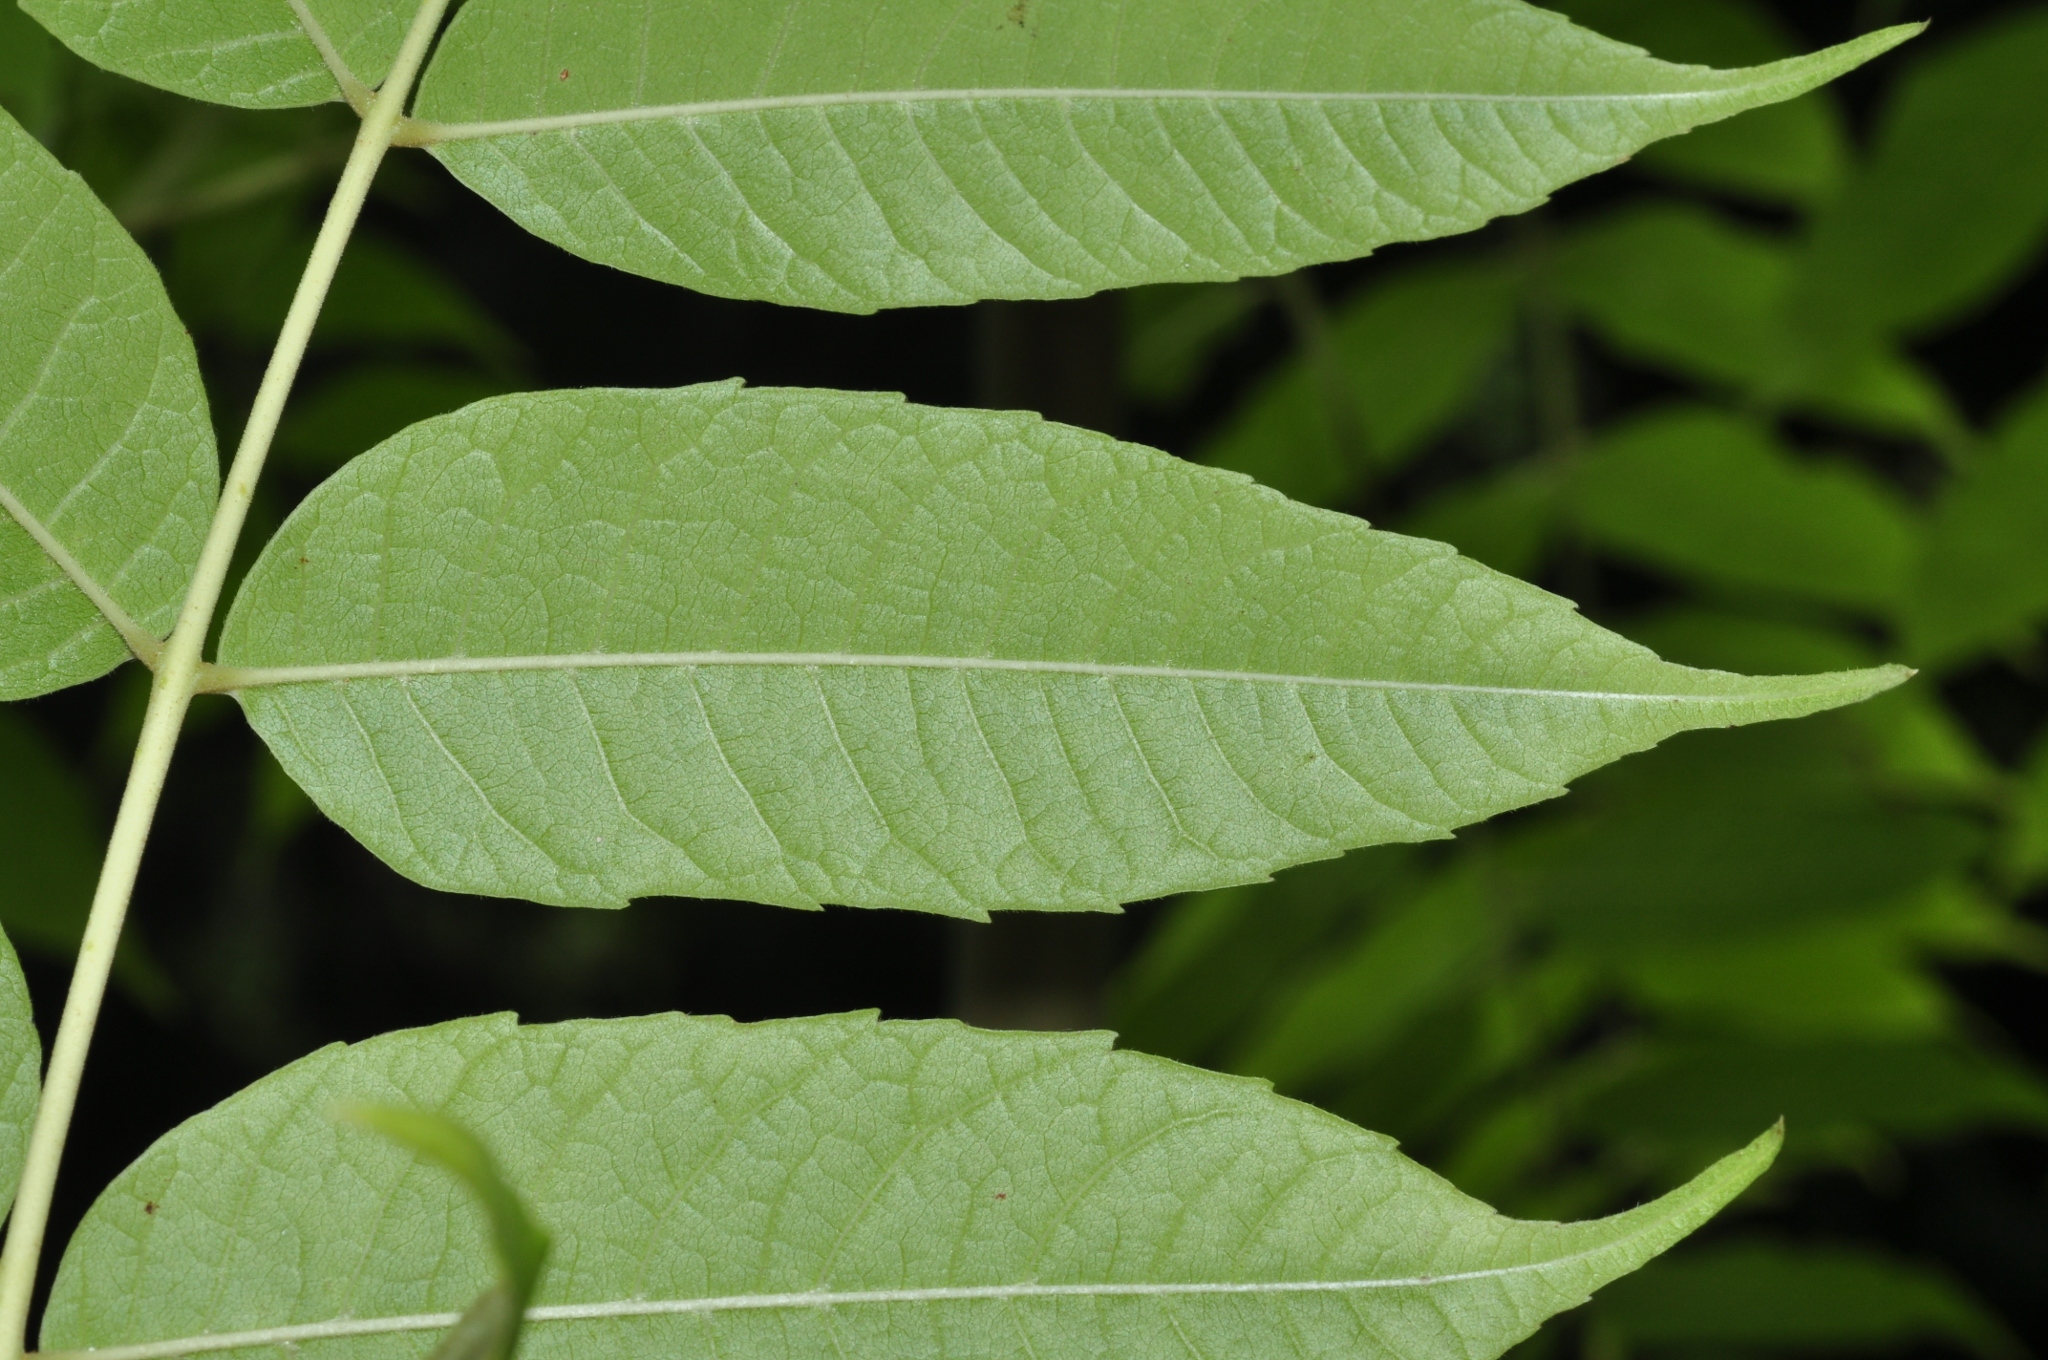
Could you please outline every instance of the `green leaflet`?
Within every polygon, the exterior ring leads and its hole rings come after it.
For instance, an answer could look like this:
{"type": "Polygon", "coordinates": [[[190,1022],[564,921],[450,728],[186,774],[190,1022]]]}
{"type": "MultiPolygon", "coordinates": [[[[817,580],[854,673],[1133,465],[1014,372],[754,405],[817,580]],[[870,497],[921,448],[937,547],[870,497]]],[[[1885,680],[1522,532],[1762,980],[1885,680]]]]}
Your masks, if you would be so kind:
{"type": "Polygon", "coordinates": [[[584,257],[707,292],[849,311],[989,298],[1054,298],[1149,282],[1218,280],[1355,257],[1393,241],[1441,237],[1535,205],[1558,186],[1613,165],[1656,139],[1804,92],[1905,39],[1914,28],[1893,28],[1811,56],[1731,73],[1668,65],[1517,0],[1273,0],[913,0],[826,0],[794,10],[690,0],[650,9],[632,0],[473,0],[458,14],[423,82],[412,137],[525,227],[584,257]]]}
{"type": "Polygon", "coordinates": [[[1916,1342],[1948,1342],[1992,1360],[2025,1354],[2001,1321],[1938,1270],[1859,1248],[1806,1241],[1794,1243],[1751,1238],[1682,1253],[1604,1292],[1592,1310],[1594,1326],[1619,1335],[1631,1349],[1682,1346],[1872,1352],[1905,1348],[1916,1342]]]}
{"type": "Polygon", "coordinates": [[[78,178],[64,169],[10,117],[0,112],[0,365],[0,699],[22,698],[96,678],[127,657],[122,632],[143,650],[168,629],[196,558],[219,480],[213,437],[192,346],[146,257],[78,178]]]}
{"type": "MultiPolygon", "coordinates": [[[[192,98],[247,108],[285,108],[334,101],[342,94],[314,43],[286,0],[20,0],[21,6],[82,57],[98,66],[192,98]]],[[[338,54],[356,76],[372,87],[381,82],[398,48],[413,6],[400,0],[308,0],[308,7],[338,54]]]]}
{"type": "Polygon", "coordinates": [[[1485,1360],[1690,1231],[1762,1172],[1780,1141],[1773,1132],[1661,1200],[1600,1222],[1565,1225],[1508,1221],[1398,1154],[1391,1141],[1240,1080],[1111,1049],[1107,1034],[1029,1035],[857,1015],[748,1024],[675,1015],[521,1028],[507,1015],[461,1021],[314,1053],[164,1137],[95,1204],[67,1250],[43,1327],[44,1350],[116,1348],[181,1337],[212,1350],[255,1328],[324,1357],[417,1355],[423,1331],[445,1326],[491,1276],[480,1223],[449,1179],[325,1113],[341,1100],[401,1101],[489,1131],[500,1164],[557,1243],[525,1338],[525,1356],[1034,1357],[1357,1356],[1485,1360]]]}
{"type": "Polygon", "coordinates": [[[1681,730],[1800,715],[1864,698],[1904,678],[1899,668],[1767,680],[1675,667],[1581,619],[1565,602],[1425,543],[1296,504],[1248,480],[1033,416],[917,407],[896,398],[724,384],[665,392],[589,391],[501,397],[413,428],[350,465],[306,501],[263,553],[235,601],[209,688],[233,689],[287,771],[334,817],[404,874],[447,889],[602,907],[647,894],[718,895],[791,905],[900,906],[975,917],[992,908],[1097,909],[1169,892],[1235,883],[1371,842],[1417,840],[1559,792],[1571,777],[1681,730]]]}
{"type": "Polygon", "coordinates": [[[1638,560],[1700,577],[1715,585],[1790,595],[1883,615],[1902,603],[1913,566],[1917,527],[1901,499],[1852,464],[1799,461],[1778,445],[1765,425],[1708,408],[1678,407],[1645,416],[1608,432],[1571,479],[1565,494],[1570,513],[1592,539],[1638,560]]]}
{"type": "Polygon", "coordinates": [[[42,1050],[34,1022],[29,994],[13,946],[4,934],[0,934],[0,1213],[13,1201],[22,1169],[29,1128],[39,1099],[42,1050]]]}

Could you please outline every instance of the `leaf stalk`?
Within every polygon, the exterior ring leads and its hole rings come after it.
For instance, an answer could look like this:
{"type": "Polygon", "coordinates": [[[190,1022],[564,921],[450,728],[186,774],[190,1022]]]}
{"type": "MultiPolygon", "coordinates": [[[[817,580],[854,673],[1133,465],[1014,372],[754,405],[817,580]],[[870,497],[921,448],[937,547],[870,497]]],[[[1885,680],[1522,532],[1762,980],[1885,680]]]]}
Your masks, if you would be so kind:
{"type": "Polygon", "coordinates": [[[25,1351],[28,1315],[55,1182],[87,1055],[145,846],[186,712],[197,688],[204,646],[261,471],[332,280],[449,0],[421,0],[388,79],[368,108],[309,258],[235,454],[176,625],[160,653],[140,738],[99,879],[48,1065],[0,1266],[0,1360],[19,1360],[25,1351]]]}

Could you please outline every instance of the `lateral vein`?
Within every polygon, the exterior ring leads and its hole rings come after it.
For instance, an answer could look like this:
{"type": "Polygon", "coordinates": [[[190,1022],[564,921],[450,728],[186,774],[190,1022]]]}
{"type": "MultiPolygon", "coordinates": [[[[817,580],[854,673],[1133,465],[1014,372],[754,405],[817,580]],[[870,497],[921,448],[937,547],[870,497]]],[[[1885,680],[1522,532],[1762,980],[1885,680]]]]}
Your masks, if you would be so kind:
{"type": "Polygon", "coordinates": [[[200,692],[224,692],[291,685],[470,674],[622,668],[690,668],[730,666],[916,669],[1262,683],[1326,687],[1617,701],[1724,703],[1743,696],[1556,689],[1531,686],[1489,685],[1309,675],[1171,666],[974,657],[841,653],[704,651],[700,652],[594,653],[484,657],[455,657],[279,667],[207,666],[198,687],[200,692]]]}
{"type": "Polygon", "coordinates": [[[133,619],[87,571],[65,546],[4,484],[0,484],[0,505],[31,537],[52,561],[88,599],[116,631],[137,659],[154,670],[163,643],[133,619]]]}

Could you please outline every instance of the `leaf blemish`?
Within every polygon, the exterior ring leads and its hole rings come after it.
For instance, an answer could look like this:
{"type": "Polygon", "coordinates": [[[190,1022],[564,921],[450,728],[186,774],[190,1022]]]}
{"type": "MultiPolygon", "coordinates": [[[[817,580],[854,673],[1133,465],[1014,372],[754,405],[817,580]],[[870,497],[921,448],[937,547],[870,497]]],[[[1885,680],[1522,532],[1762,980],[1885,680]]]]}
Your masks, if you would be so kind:
{"type": "Polygon", "coordinates": [[[559,74],[559,80],[565,81],[570,78],[570,71],[567,69],[563,69],[559,74]]]}
{"type": "Polygon", "coordinates": [[[153,1201],[146,1201],[143,1207],[143,1211],[145,1215],[152,1216],[156,1213],[158,1206],[157,1202],[153,1201]]]}

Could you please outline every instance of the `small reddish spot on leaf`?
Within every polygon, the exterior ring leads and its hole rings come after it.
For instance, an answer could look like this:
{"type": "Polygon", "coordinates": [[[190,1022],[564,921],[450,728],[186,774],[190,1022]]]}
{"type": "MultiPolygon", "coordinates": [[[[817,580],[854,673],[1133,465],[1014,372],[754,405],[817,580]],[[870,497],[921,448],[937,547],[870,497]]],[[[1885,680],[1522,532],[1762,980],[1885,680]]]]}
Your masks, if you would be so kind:
{"type": "Polygon", "coordinates": [[[998,1192],[993,1196],[997,1200],[1007,1200],[1007,1192],[998,1192]]]}
{"type": "Polygon", "coordinates": [[[570,71],[567,69],[563,69],[559,74],[559,80],[566,80],[570,78],[570,71]]]}
{"type": "Polygon", "coordinates": [[[143,1211],[147,1215],[153,1216],[159,1207],[155,1201],[147,1201],[143,1207],[143,1211]]]}

